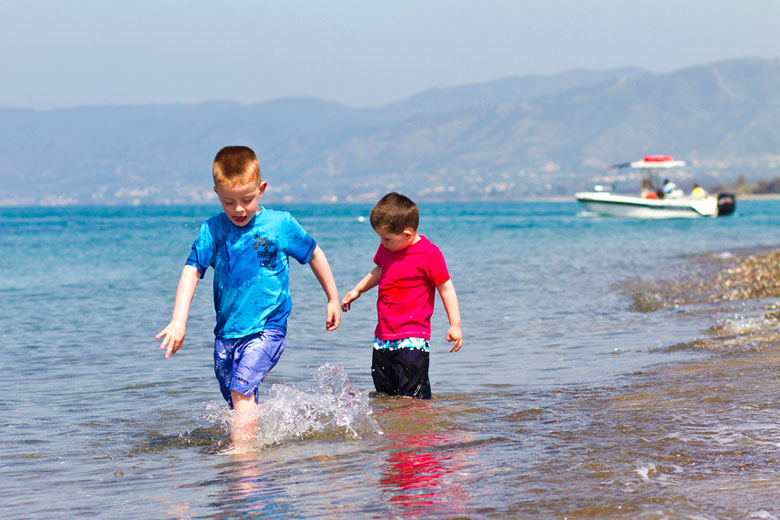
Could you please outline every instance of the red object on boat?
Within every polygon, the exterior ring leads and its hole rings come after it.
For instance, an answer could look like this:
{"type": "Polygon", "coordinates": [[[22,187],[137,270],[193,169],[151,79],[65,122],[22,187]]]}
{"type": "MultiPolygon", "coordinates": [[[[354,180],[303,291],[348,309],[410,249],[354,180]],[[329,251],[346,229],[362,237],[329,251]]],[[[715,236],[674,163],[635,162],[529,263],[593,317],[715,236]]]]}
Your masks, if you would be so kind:
{"type": "Polygon", "coordinates": [[[657,155],[655,156],[645,156],[643,159],[644,162],[662,162],[669,161],[673,160],[673,157],[669,155],[657,155]]]}
{"type": "Polygon", "coordinates": [[[656,193],[652,192],[647,192],[649,193],[645,194],[644,198],[649,199],[658,199],[658,195],[656,193]]]}

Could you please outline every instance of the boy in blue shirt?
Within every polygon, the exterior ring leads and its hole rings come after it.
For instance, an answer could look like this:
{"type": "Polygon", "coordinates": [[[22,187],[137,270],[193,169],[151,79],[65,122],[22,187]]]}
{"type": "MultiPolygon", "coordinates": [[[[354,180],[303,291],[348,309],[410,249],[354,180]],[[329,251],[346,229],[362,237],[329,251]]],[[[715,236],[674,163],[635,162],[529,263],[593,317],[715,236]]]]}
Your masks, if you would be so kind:
{"type": "Polygon", "coordinates": [[[209,266],[214,268],[213,292],[216,318],[214,354],[215,372],[223,396],[234,412],[231,428],[231,438],[236,449],[250,446],[254,438],[258,419],[256,411],[258,387],[266,375],[277,363],[286,345],[286,324],[292,305],[289,289],[288,255],[303,264],[308,263],[327,296],[326,331],[336,330],[340,322],[340,305],[336,285],[326,256],[316,243],[289,213],[264,208],[258,204],[268,184],[262,180],[258,160],[251,148],[240,146],[228,146],[218,152],[213,163],[214,189],[225,212],[207,220],[202,226],[180,276],[171,322],[155,337],[162,340],[160,347],[168,358],[180,349],[185,336],[187,318],[197,284],[209,266]]]}

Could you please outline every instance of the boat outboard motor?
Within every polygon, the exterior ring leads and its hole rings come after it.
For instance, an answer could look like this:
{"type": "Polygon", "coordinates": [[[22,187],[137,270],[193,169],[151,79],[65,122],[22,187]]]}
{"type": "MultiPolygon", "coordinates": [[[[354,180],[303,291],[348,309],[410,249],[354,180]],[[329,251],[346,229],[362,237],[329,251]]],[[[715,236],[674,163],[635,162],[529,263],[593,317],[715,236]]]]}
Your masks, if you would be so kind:
{"type": "Polygon", "coordinates": [[[718,196],[717,207],[718,205],[718,216],[722,216],[731,215],[735,211],[736,203],[736,199],[734,194],[728,193],[719,193],[718,196]]]}

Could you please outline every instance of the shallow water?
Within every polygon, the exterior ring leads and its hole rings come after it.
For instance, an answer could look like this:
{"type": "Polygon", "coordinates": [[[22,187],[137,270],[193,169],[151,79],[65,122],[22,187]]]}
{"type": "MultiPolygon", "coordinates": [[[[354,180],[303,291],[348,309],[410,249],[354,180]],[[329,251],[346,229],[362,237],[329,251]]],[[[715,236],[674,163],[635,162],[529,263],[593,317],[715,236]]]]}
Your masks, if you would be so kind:
{"type": "MultiPolygon", "coordinates": [[[[374,325],[375,293],[361,297],[335,333],[324,333],[324,296],[306,266],[292,267],[293,310],[287,352],[261,388],[262,407],[258,446],[252,453],[230,454],[226,412],[211,369],[213,314],[209,276],[202,282],[193,306],[184,348],[165,361],[152,338],[169,319],[178,274],[200,223],[217,209],[212,207],[136,208],[0,209],[2,367],[8,375],[0,381],[0,518],[116,517],[125,518],[236,518],[259,513],[271,518],[407,517],[440,518],[780,518],[775,475],[780,449],[776,404],[780,394],[778,324],[764,315],[772,301],[637,307],[658,280],[695,276],[746,251],[779,248],[780,202],[740,201],[738,216],[708,220],[644,222],[582,217],[575,203],[423,205],[421,231],[443,249],[460,299],[466,344],[461,352],[451,354],[444,340],[447,319],[439,302],[434,316],[431,371],[434,400],[423,402],[370,395],[370,341],[374,325]]],[[[366,221],[367,206],[301,206],[289,208],[326,251],[342,294],[370,269],[377,238],[366,221]]]]}

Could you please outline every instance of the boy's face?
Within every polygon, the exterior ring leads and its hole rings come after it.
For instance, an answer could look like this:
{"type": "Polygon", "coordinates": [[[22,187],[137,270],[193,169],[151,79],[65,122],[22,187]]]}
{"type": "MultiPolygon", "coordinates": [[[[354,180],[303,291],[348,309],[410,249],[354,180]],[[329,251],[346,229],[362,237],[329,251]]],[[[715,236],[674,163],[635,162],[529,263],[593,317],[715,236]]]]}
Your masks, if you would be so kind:
{"type": "Polygon", "coordinates": [[[403,232],[399,234],[381,229],[374,229],[376,233],[380,236],[381,244],[391,251],[396,252],[400,251],[408,247],[414,243],[418,236],[416,231],[411,228],[405,228],[403,232]]]}
{"type": "Polygon", "coordinates": [[[267,187],[267,183],[263,181],[258,184],[255,180],[245,184],[234,186],[220,185],[214,186],[214,190],[217,194],[224,211],[232,223],[240,227],[247,225],[256,214],[259,206],[259,201],[267,187]]]}

